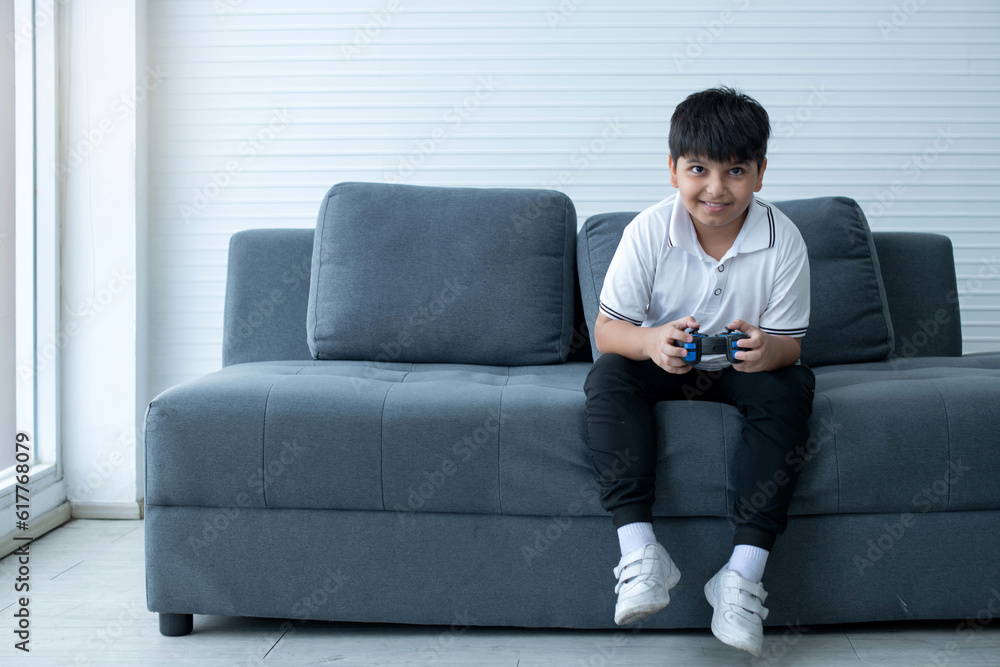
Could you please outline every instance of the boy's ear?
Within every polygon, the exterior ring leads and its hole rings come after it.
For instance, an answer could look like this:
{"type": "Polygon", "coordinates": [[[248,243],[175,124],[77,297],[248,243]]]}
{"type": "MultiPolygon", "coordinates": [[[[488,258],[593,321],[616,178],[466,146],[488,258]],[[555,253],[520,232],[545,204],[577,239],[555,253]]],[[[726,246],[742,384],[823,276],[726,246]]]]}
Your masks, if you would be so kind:
{"type": "Polygon", "coordinates": [[[670,171],[670,181],[673,188],[679,188],[678,183],[676,170],[677,166],[673,159],[672,155],[668,155],[668,163],[670,171]]]}
{"type": "Polygon", "coordinates": [[[759,192],[762,188],[762,181],[763,177],[767,164],[767,160],[765,157],[758,171],[757,180],[755,185],[754,192],[759,192]]]}

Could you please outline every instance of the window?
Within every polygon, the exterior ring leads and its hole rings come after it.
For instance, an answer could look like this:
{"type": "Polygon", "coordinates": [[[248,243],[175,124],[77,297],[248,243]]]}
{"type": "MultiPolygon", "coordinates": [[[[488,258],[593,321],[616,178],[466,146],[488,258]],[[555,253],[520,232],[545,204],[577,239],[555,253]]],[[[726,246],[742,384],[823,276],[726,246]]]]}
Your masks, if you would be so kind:
{"type": "Polygon", "coordinates": [[[0,65],[0,86],[14,94],[0,94],[0,99],[9,100],[0,109],[3,141],[13,142],[13,150],[0,151],[5,162],[0,167],[1,188],[13,194],[2,198],[4,226],[0,231],[0,254],[13,269],[0,274],[0,305],[12,297],[12,312],[5,319],[0,336],[13,335],[13,359],[8,345],[0,348],[8,354],[0,359],[0,419],[4,430],[0,442],[0,512],[0,546],[9,545],[14,534],[36,537],[69,518],[59,456],[58,388],[57,377],[59,346],[58,326],[59,230],[57,215],[57,126],[56,17],[57,3],[34,3],[30,0],[15,0],[0,4],[4,24],[3,37],[7,43],[0,65]],[[29,481],[18,490],[14,477],[15,433],[24,431],[30,436],[29,481]],[[26,489],[30,510],[27,528],[16,524],[13,505],[23,502],[26,489]]]}

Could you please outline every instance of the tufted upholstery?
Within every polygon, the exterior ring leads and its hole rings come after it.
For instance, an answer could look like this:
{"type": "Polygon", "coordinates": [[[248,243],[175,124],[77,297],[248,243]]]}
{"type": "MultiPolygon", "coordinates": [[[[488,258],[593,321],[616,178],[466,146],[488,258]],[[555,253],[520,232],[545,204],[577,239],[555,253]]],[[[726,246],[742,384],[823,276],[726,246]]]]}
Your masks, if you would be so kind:
{"type": "MultiPolygon", "coordinates": [[[[152,402],[147,418],[148,504],[544,515],[573,513],[603,517],[587,449],[583,385],[590,363],[515,367],[326,361],[280,361],[237,364],[164,392],[152,402]]],[[[977,473],[949,480],[947,491],[930,497],[933,509],[1000,509],[1000,473],[992,435],[1000,430],[1000,356],[931,358],[819,368],[808,455],[789,515],[914,511],[913,496],[945,475],[951,464],[971,465],[977,473]],[[895,405],[895,410],[871,410],[879,402],[895,405]],[[896,408],[909,416],[900,421],[896,408]]],[[[661,425],[654,516],[726,516],[742,419],[735,407],[715,403],[672,401],[656,404],[656,416],[661,425]]]]}

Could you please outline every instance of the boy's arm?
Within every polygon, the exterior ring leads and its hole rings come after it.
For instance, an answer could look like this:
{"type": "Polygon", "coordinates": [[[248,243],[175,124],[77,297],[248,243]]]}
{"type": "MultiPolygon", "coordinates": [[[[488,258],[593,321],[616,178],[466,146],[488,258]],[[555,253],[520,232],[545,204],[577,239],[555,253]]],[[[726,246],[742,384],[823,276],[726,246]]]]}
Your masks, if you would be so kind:
{"type": "Polygon", "coordinates": [[[690,371],[692,367],[681,361],[688,352],[683,348],[673,345],[674,340],[690,342],[694,339],[685,332],[685,328],[697,328],[699,325],[693,317],[682,318],[658,327],[641,327],[625,321],[613,319],[600,312],[595,325],[595,341],[599,352],[603,354],[613,353],[638,361],[652,359],[658,366],[671,373],[682,374],[690,371]]]}

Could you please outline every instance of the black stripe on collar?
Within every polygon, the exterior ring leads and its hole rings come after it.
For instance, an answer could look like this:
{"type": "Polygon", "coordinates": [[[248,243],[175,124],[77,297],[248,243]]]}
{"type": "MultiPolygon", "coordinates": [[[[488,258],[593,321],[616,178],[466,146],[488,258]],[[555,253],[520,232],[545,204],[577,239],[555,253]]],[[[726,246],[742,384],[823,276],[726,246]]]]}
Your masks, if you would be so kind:
{"type": "Polygon", "coordinates": [[[768,248],[773,248],[775,241],[775,225],[773,212],[770,206],[755,198],[755,202],[766,210],[769,224],[769,243],[768,248]]]}

